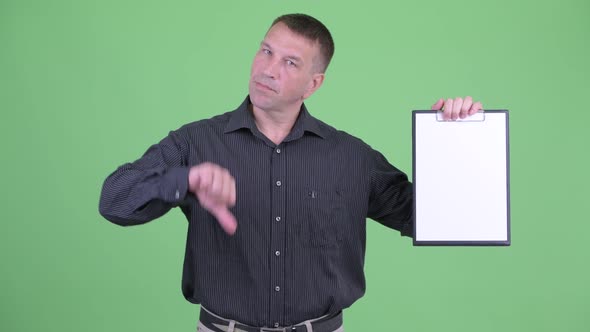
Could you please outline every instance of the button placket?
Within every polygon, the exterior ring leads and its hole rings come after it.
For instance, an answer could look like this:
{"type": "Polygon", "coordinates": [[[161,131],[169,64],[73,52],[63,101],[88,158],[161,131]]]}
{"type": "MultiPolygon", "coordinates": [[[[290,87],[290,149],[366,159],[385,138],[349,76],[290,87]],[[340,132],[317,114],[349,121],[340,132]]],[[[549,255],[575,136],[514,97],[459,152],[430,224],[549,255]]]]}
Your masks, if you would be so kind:
{"type": "Polygon", "coordinates": [[[272,248],[270,254],[273,258],[270,263],[270,284],[272,291],[269,316],[269,323],[274,324],[279,324],[285,320],[283,309],[285,304],[285,293],[283,289],[285,284],[285,256],[283,255],[285,248],[285,223],[281,222],[285,214],[286,194],[286,190],[288,183],[285,182],[286,176],[286,158],[284,146],[273,148],[271,159],[271,177],[273,185],[271,195],[273,222],[270,223],[271,231],[271,239],[270,248],[272,248]]]}

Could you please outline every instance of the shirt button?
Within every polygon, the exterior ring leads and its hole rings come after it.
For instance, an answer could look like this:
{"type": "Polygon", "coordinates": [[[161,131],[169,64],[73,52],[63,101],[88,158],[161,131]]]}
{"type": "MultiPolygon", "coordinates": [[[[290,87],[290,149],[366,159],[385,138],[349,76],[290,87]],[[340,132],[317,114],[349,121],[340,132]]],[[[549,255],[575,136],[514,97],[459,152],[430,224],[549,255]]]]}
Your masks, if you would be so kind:
{"type": "Polygon", "coordinates": [[[279,217],[278,215],[275,219],[276,221],[280,221],[281,219],[280,215],[279,217]]]}
{"type": "Polygon", "coordinates": [[[277,148],[276,151],[277,154],[280,154],[281,153],[281,149],[279,148],[277,148]]]}
{"type": "Polygon", "coordinates": [[[276,292],[279,292],[280,291],[280,287],[278,286],[276,286],[275,289],[276,292]]]}
{"type": "Polygon", "coordinates": [[[276,251],[275,254],[276,256],[280,256],[280,251],[276,251]]]}
{"type": "Polygon", "coordinates": [[[178,189],[177,189],[175,193],[175,198],[178,199],[180,198],[180,193],[178,189]]]}
{"type": "Polygon", "coordinates": [[[282,185],[281,181],[276,181],[276,185],[280,187],[282,185]]]}
{"type": "Polygon", "coordinates": [[[280,325],[277,321],[274,325],[275,328],[278,328],[280,325]]]}

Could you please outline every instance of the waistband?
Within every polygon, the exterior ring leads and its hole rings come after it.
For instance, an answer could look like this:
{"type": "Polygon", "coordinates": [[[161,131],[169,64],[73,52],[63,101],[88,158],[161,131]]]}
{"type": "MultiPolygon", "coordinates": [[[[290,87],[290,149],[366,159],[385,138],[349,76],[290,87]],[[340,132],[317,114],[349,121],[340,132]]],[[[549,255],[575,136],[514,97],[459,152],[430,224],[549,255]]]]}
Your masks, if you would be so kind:
{"type": "Polygon", "coordinates": [[[237,332],[305,332],[333,332],[342,326],[343,322],[342,311],[334,314],[324,316],[296,324],[291,326],[271,327],[255,327],[221,317],[213,313],[201,305],[200,314],[200,322],[206,326],[206,327],[215,331],[231,331],[231,326],[237,332]]]}

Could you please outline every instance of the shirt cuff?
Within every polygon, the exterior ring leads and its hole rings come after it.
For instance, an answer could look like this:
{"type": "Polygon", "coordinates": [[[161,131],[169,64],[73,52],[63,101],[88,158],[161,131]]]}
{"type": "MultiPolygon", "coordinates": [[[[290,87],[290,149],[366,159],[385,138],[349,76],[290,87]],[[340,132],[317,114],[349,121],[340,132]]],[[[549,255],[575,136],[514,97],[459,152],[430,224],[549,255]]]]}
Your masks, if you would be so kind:
{"type": "Polygon", "coordinates": [[[163,183],[162,183],[160,196],[164,201],[175,205],[179,205],[181,203],[185,200],[188,193],[188,181],[189,167],[175,167],[169,169],[164,176],[163,183]]]}

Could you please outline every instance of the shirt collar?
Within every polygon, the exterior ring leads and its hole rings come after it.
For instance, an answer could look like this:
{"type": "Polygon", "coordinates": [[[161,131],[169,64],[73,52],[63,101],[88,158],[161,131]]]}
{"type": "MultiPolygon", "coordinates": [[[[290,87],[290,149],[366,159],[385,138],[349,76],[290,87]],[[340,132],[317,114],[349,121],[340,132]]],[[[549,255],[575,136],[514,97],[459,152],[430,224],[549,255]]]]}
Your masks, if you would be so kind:
{"type": "MultiPolygon", "coordinates": [[[[284,141],[290,141],[302,137],[305,132],[309,132],[326,139],[327,133],[319,120],[312,116],[308,111],[304,103],[302,105],[298,117],[291,131],[284,141]]],[[[226,126],[225,125],[224,133],[229,133],[244,128],[250,129],[254,133],[258,133],[253,114],[249,109],[249,105],[251,104],[249,96],[247,96],[240,106],[235,110],[232,113],[226,126]]]]}

